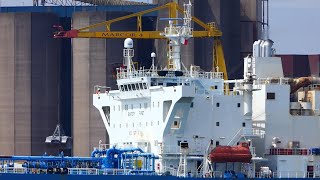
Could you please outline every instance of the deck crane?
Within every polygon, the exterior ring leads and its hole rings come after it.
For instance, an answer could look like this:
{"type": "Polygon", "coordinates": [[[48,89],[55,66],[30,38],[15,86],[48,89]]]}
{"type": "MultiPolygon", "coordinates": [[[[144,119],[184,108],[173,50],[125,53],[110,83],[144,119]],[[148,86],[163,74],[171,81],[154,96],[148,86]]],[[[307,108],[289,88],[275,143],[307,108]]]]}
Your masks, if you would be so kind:
{"type": "MultiPolygon", "coordinates": [[[[110,20],[85,27],[78,29],[73,29],[65,32],[61,26],[54,26],[59,30],[54,34],[54,38],[104,38],[108,39],[113,38],[126,39],[124,38],[141,39],[167,39],[163,36],[162,36],[160,31],[142,31],[142,16],[148,13],[168,9],[169,13],[169,18],[172,19],[177,18],[177,12],[184,13],[184,9],[174,2],[170,2],[162,6],[120,17],[110,20]],[[111,24],[120,21],[125,20],[131,18],[137,18],[137,31],[111,31],[111,24]],[[100,27],[105,25],[105,31],[93,32],[88,30],[95,28],[100,27]]],[[[193,31],[193,38],[214,38],[213,55],[213,66],[212,71],[218,71],[223,72],[224,78],[226,80],[228,79],[223,50],[221,40],[222,32],[216,27],[215,23],[210,23],[206,24],[197,18],[192,15],[192,20],[201,27],[204,29],[200,31],[193,31]]],[[[176,23],[176,21],[173,22],[176,23]]]]}

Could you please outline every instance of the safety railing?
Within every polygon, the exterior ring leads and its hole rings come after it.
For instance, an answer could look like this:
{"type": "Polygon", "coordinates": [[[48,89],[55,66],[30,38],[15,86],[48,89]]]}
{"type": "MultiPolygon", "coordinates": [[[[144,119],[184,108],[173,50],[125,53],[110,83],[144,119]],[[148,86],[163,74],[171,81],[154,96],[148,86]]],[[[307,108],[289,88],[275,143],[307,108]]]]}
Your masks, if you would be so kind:
{"type": "Polygon", "coordinates": [[[272,84],[288,84],[289,82],[289,78],[259,78],[255,80],[254,83],[256,85],[272,84]]]}
{"type": "MultiPolygon", "coordinates": [[[[162,148],[160,150],[160,154],[180,154],[180,146],[168,145],[164,145],[166,146],[162,146],[162,148]]],[[[188,154],[193,155],[200,155],[204,153],[205,151],[205,147],[201,146],[190,146],[188,150],[188,154]]]]}
{"type": "MultiPolygon", "coordinates": [[[[159,77],[159,76],[156,72],[152,72],[148,70],[142,69],[144,70],[140,70],[128,71],[125,69],[119,69],[117,73],[117,79],[137,78],[142,77],[155,77],[153,76],[159,77]]],[[[181,77],[186,77],[204,79],[223,79],[223,73],[221,72],[207,72],[191,71],[193,72],[188,71],[184,71],[183,74],[183,76],[178,76],[181,77]]],[[[171,73],[168,73],[167,76],[163,76],[163,78],[168,77],[172,78],[173,77],[171,73]]]]}
{"type": "Polygon", "coordinates": [[[277,171],[279,172],[275,172],[269,173],[259,172],[255,173],[255,178],[319,178],[320,172],[316,171],[314,172],[296,171],[277,171]]]}
{"type": "MultiPolygon", "coordinates": [[[[205,173],[205,174],[201,171],[195,170],[191,170],[186,173],[186,177],[201,178],[205,177],[206,178],[221,178],[223,177],[223,173],[220,171],[216,171],[205,173]]],[[[170,167],[163,166],[161,174],[160,172],[159,175],[164,175],[177,176],[177,169],[170,167]]]]}
{"type": "Polygon", "coordinates": [[[4,173],[17,174],[27,174],[27,173],[32,171],[32,169],[24,168],[13,168],[9,167],[7,168],[0,168],[0,173],[4,173]]]}
{"type": "MultiPolygon", "coordinates": [[[[84,168],[68,168],[68,174],[71,175],[135,175],[139,174],[132,170],[128,169],[129,170],[123,169],[106,169],[84,168]]],[[[268,173],[264,172],[255,172],[255,178],[320,178],[320,171],[305,172],[307,171],[278,171],[276,172],[272,172],[268,173]]],[[[28,168],[13,168],[0,168],[0,173],[17,174],[36,174],[47,173],[47,171],[42,169],[28,168]]],[[[223,172],[219,171],[214,171],[209,173],[203,174],[203,172],[197,171],[188,171],[185,177],[194,177],[199,178],[203,177],[223,178],[223,172]]],[[[153,176],[159,175],[163,176],[164,175],[177,176],[177,169],[170,167],[163,167],[161,173],[153,173],[151,172],[147,174],[145,173],[141,173],[144,175],[155,175],[153,176]]],[[[138,172],[144,172],[142,171],[136,171],[138,172]]]]}
{"type": "Polygon", "coordinates": [[[98,175],[98,169],[92,168],[68,168],[68,174],[77,175],[98,175]]]}
{"type": "Polygon", "coordinates": [[[266,152],[266,155],[312,155],[312,151],[308,149],[304,148],[293,148],[295,149],[289,148],[271,148],[273,149],[268,149],[264,152],[266,152]]]}
{"type": "Polygon", "coordinates": [[[129,175],[132,170],[130,169],[103,169],[99,171],[99,174],[102,175],[129,175]]]}
{"type": "Polygon", "coordinates": [[[95,86],[94,87],[94,93],[97,94],[106,93],[110,93],[108,92],[112,89],[111,88],[106,86],[101,86],[97,85],[95,86]]]}
{"type": "Polygon", "coordinates": [[[162,169],[162,170],[160,174],[164,175],[168,175],[177,176],[177,169],[176,169],[172,167],[163,166],[162,169]]]}
{"type": "Polygon", "coordinates": [[[320,116],[320,112],[319,110],[307,109],[290,109],[290,114],[293,116],[320,116]]]}
{"type": "Polygon", "coordinates": [[[253,137],[253,136],[255,137],[259,137],[263,138],[265,133],[266,132],[262,129],[258,128],[242,128],[237,131],[237,132],[228,143],[227,145],[230,146],[234,145],[243,137],[250,137],[248,136],[253,137]]]}

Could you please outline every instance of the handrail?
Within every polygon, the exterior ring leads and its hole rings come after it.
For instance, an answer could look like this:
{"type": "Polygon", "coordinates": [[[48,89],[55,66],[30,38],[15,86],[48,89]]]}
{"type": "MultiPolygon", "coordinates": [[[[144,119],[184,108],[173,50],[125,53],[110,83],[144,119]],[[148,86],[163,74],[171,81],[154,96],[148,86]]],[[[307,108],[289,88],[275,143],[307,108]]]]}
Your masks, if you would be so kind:
{"type": "Polygon", "coordinates": [[[241,133],[242,135],[243,128],[240,128],[238,131],[228,143],[227,145],[230,146],[230,145],[234,145],[234,142],[232,142],[236,140],[234,139],[238,137],[239,138],[240,138],[239,134],[241,133]]]}

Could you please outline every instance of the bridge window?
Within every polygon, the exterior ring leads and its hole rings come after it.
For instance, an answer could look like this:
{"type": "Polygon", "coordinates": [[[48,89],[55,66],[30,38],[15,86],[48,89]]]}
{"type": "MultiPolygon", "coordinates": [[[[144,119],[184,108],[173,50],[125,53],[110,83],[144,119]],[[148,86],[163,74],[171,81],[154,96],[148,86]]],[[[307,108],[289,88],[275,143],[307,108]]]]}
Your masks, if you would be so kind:
{"type": "Polygon", "coordinates": [[[142,83],[139,83],[139,87],[142,91],[143,90],[143,86],[142,83]]]}
{"type": "Polygon", "coordinates": [[[147,89],[147,84],[145,83],[143,83],[143,89],[147,89]]]}
{"type": "Polygon", "coordinates": [[[268,94],[267,92],[267,99],[275,99],[275,93],[273,93],[269,92],[268,94]]]}
{"type": "Polygon", "coordinates": [[[128,86],[126,85],[122,85],[124,86],[124,90],[127,91],[128,91],[128,86]]]}
{"type": "Polygon", "coordinates": [[[136,88],[135,84],[131,84],[133,92],[134,90],[135,92],[136,88]]]}
{"type": "Polygon", "coordinates": [[[144,108],[146,109],[148,107],[148,103],[144,103],[144,108]]]}
{"type": "Polygon", "coordinates": [[[131,108],[133,111],[133,104],[131,104],[131,108]]]}
{"type": "Polygon", "coordinates": [[[173,86],[177,86],[177,83],[167,83],[167,87],[173,86]]]}

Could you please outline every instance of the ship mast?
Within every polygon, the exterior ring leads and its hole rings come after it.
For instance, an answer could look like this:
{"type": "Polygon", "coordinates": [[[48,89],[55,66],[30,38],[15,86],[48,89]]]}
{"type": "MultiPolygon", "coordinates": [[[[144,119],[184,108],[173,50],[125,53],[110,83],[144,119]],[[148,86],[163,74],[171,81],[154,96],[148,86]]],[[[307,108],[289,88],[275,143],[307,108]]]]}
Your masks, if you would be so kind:
{"type": "Polygon", "coordinates": [[[164,32],[160,34],[162,35],[169,39],[169,45],[168,56],[169,66],[168,68],[175,71],[181,71],[181,53],[180,55],[181,48],[181,44],[187,45],[187,40],[191,37],[193,36],[193,30],[191,27],[191,20],[192,18],[191,13],[191,9],[192,5],[190,1],[190,0],[188,4],[184,4],[184,14],[183,23],[184,24],[180,25],[175,24],[175,21],[180,20],[182,20],[182,18],[163,18],[160,20],[169,20],[169,26],[165,28],[164,32]]]}

